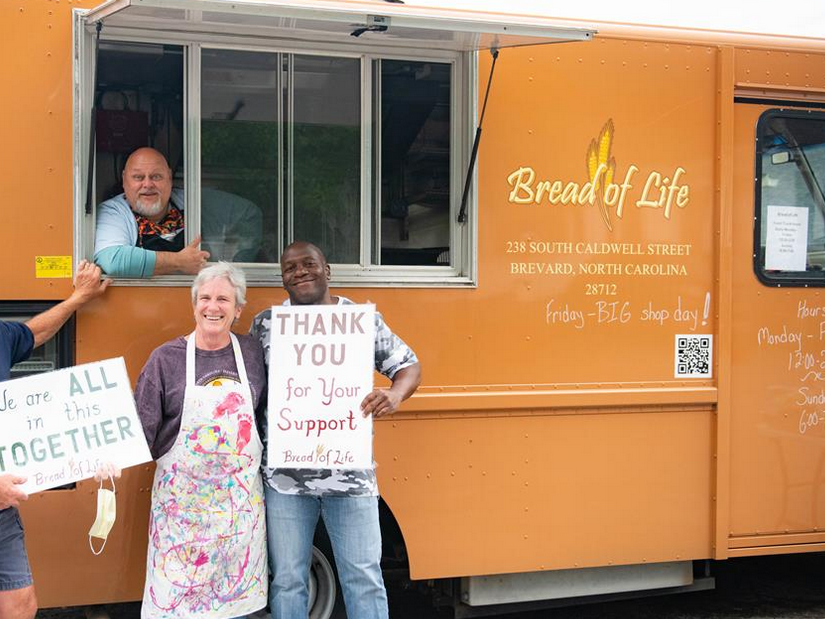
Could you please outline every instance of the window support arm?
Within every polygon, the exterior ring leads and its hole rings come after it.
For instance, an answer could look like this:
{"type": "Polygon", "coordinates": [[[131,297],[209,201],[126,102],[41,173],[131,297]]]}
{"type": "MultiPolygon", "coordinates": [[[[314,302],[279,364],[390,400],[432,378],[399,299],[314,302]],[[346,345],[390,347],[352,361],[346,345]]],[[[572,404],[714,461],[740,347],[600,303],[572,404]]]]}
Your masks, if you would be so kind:
{"type": "Polygon", "coordinates": [[[499,48],[491,47],[490,52],[493,59],[487,85],[481,113],[476,131],[470,159],[466,173],[460,208],[457,219],[458,223],[466,223],[466,217],[467,203],[481,137],[484,118],[495,68],[499,53],[499,48]]]}
{"type": "Polygon", "coordinates": [[[92,215],[92,204],[95,152],[96,124],[96,116],[97,106],[95,94],[97,87],[97,71],[99,60],[99,45],[100,33],[102,29],[102,21],[96,22],[96,33],[94,45],[94,66],[92,72],[92,103],[90,115],[88,154],[86,188],[85,215],[92,215]]]}

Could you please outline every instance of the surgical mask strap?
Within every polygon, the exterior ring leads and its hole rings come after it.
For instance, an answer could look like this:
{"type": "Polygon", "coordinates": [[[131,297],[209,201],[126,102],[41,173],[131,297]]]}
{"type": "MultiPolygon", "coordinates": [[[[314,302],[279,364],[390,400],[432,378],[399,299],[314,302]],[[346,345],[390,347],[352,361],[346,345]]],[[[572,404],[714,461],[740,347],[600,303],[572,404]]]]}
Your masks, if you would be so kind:
{"type": "MultiPolygon", "coordinates": [[[[99,556],[104,551],[108,538],[104,539],[103,544],[100,549],[96,551],[93,545],[92,538],[89,534],[89,544],[91,552],[96,556],[99,556]]],[[[109,475],[109,479],[111,483],[113,493],[116,493],[116,488],[114,478],[112,475],[109,475]]],[[[103,479],[101,479],[99,485],[99,490],[103,489],[103,479]]]]}

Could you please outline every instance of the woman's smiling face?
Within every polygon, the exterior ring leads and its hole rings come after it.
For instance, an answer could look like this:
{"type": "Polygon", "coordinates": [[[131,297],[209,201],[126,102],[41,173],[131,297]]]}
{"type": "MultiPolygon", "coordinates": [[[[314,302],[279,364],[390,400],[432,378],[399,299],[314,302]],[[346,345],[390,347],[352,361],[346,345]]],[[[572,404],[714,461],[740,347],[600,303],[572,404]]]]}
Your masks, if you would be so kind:
{"type": "Polygon", "coordinates": [[[228,334],[234,321],[240,317],[243,308],[237,304],[234,286],[224,277],[218,277],[204,283],[198,290],[194,305],[194,314],[196,325],[196,332],[203,337],[213,338],[228,334]]]}

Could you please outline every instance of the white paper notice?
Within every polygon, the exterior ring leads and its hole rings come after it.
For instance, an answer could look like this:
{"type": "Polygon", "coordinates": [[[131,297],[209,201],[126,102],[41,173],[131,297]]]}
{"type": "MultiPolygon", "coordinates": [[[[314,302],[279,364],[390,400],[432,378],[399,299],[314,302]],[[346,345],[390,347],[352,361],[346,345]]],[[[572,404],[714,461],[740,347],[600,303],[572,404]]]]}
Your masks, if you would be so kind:
{"type": "Polygon", "coordinates": [[[130,383],[123,359],[117,358],[7,381],[0,384],[0,473],[14,473],[28,478],[22,489],[31,493],[92,477],[99,463],[111,462],[122,468],[151,461],[143,430],[137,416],[130,383]]]}
{"type": "Polygon", "coordinates": [[[368,469],[373,467],[372,446],[372,417],[362,417],[359,404],[373,389],[374,349],[374,305],[308,305],[304,306],[273,306],[272,311],[268,403],[268,466],[275,468],[368,469]]]}
{"type": "Polygon", "coordinates": [[[779,206],[767,206],[767,224],[765,269],[781,271],[805,271],[807,259],[808,211],[807,207],[779,206]]]}

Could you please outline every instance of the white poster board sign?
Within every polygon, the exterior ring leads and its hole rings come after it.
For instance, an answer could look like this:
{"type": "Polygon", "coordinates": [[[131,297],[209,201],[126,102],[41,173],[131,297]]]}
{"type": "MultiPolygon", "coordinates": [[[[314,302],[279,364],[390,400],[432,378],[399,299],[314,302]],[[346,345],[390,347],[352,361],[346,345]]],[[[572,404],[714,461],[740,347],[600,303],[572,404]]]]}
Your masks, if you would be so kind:
{"type": "Polygon", "coordinates": [[[308,305],[304,306],[276,306],[272,307],[268,403],[268,466],[274,468],[367,469],[373,467],[372,448],[372,417],[362,417],[360,403],[373,389],[375,327],[374,322],[375,305],[308,305]]]}
{"type": "Polygon", "coordinates": [[[805,271],[807,260],[808,214],[807,207],[779,206],[768,205],[767,210],[767,219],[765,269],[769,270],[790,271],[805,271]]]}
{"type": "Polygon", "coordinates": [[[0,383],[0,471],[28,477],[27,482],[20,487],[28,494],[92,477],[98,464],[111,461],[122,469],[152,460],[136,411],[130,383],[123,358],[116,358],[7,381],[0,383]]]}

